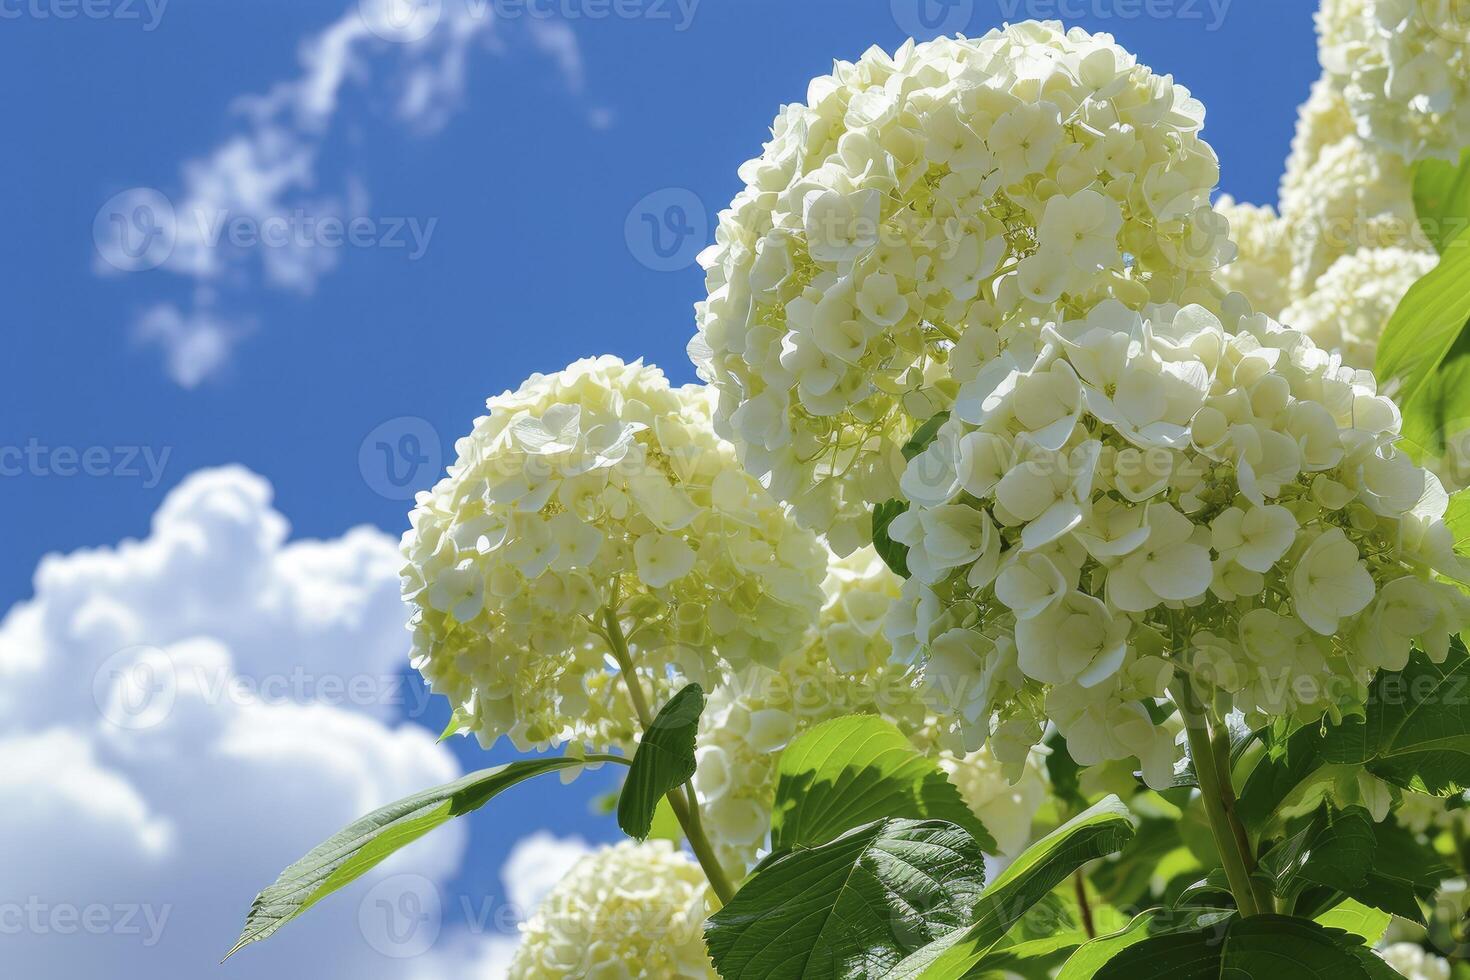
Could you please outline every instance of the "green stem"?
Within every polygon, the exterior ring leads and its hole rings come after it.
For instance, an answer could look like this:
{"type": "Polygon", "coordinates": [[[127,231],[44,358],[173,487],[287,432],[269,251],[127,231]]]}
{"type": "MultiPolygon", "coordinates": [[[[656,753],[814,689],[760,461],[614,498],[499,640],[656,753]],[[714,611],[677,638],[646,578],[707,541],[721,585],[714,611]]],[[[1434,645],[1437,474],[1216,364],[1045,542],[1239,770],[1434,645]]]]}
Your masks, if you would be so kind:
{"type": "MultiPolygon", "coordinates": [[[[691,783],[686,783],[681,791],[676,789],[667,795],[667,799],[695,855],[722,906],[728,904],[735,894],[735,890],[725,873],[703,828],[696,796],[691,783]]],[[[640,685],[620,622],[609,608],[603,614],[606,636],[614,657],[618,664],[632,704],[643,728],[646,732],[653,725],[654,717],[640,685]]]]}
{"type": "Polygon", "coordinates": [[[1251,916],[1263,912],[1249,872],[1254,863],[1248,843],[1236,834],[1226,802],[1226,790],[1222,784],[1221,769],[1202,708],[1197,701],[1187,674],[1181,671],[1177,676],[1172,694],[1184,721],[1187,738],[1202,801],[1230,888],[1242,916],[1251,916]]]}
{"type": "Polygon", "coordinates": [[[1219,777],[1222,805],[1239,853],[1243,856],[1247,873],[1258,908],[1263,912],[1269,912],[1278,907],[1276,897],[1264,879],[1257,874],[1257,864],[1249,836],[1239,815],[1237,798],[1233,788],[1230,739],[1228,729],[1223,725],[1214,725],[1211,741],[1212,755],[1219,777]]]}

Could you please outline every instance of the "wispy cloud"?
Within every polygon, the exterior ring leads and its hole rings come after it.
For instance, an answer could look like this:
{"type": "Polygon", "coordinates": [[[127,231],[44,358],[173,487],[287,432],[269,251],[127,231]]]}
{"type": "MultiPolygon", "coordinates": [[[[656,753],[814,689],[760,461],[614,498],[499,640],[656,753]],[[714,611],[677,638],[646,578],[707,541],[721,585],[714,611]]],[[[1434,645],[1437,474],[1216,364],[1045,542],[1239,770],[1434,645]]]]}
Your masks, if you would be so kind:
{"type": "MultiPolygon", "coordinates": [[[[132,327],[137,340],[163,349],[167,373],[181,385],[193,388],[223,368],[252,325],[245,299],[252,290],[264,288],[307,294],[340,263],[347,248],[399,247],[421,255],[433,230],[428,219],[371,215],[365,174],[324,174],[323,149],[344,128],[342,104],[350,89],[387,97],[392,119],[404,130],[420,136],[443,127],[463,106],[469,63],[477,52],[504,52],[510,41],[487,0],[356,0],[336,21],[300,45],[300,73],[260,93],[239,97],[230,109],[237,130],[208,153],[183,163],[174,192],[139,187],[116,196],[100,210],[94,229],[99,275],[160,271],[193,285],[187,299],[161,298],[141,311],[132,327]]],[[[578,39],[566,22],[534,18],[523,25],[529,46],[549,58],[571,94],[586,88],[578,39]]],[[[592,125],[605,125],[606,113],[588,112],[592,125]]]]}

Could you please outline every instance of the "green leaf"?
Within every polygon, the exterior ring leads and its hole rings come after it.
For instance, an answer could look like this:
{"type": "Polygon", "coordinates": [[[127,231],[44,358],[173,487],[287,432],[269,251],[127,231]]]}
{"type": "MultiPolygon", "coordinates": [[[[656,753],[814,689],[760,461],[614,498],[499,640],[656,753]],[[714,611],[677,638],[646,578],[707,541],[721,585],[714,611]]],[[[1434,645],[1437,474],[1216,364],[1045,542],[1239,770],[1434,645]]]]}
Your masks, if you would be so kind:
{"type": "Polygon", "coordinates": [[[1402,975],[1388,965],[1385,961],[1366,946],[1349,947],[1349,952],[1356,958],[1370,980],[1402,980],[1402,975]]]}
{"type": "Polygon", "coordinates": [[[1183,848],[1179,820],[1151,817],[1140,820],[1133,838],[1116,859],[1100,864],[1089,878],[1104,902],[1114,906],[1137,909],[1147,902],[1152,893],[1153,878],[1166,857],[1183,848]]]}
{"type": "Polygon", "coordinates": [[[1320,885],[1347,893],[1362,887],[1373,863],[1376,846],[1373,819],[1365,808],[1354,806],[1341,810],[1325,805],[1301,823],[1303,827],[1262,856],[1260,868],[1271,877],[1275,894],[1284,898],[1293,897],[1308,885],[1320,885]]]}
{"type": "Polygon", "coordinates": [[[924,451],[936,438],[940,429],[950,419],[950,413],[946,411],[941,411],[929,419],[916,430],[908,442],[902,447],[901,451],[906,461],[910,461],[924,451]]]}
{"type": "Polygon", "coordinates": [[[1470,315],[1470,291],[1465,285],[1470,275],[1470,227],[1465,228],[1447,245],[1439,265],[1411,287],[1386,325],[1379,344],[1375,373],[1382,382],[1399,381],[1398,400],[1404,411],[1404,436],[1424,450],[1443,445],[1444,430],[1440,426],[1449,408],[1444,401],[1445,390],[1435,394],[1435,377],[1455,346],[1470,315]]]}
{"type": "Polygon", "coordinates": [[[477,810],[506,789],[534,776],[592,763],[627,763],[623,758],[607,755],[589,755],[584,758],[558,757],[521,761],[473,773],[456,781],[395,802],[362,817],[284,870],[276,881],[256,897],[241,934],[226,958],[251,943],[264,940],[323,898],[357,879],[394,853],[455,817],[477,810]]]}
{"type": "Polygon", "coordinates": [[[1410,832],[1390,820],[1373,826],[1375,842],[1373,863],[1362,886],[1347,890],[1349,896],[1366,905],[1421,924],[1426,921],[1419,903],[1431,901],[1440,882],[1452,876],[1452,872],[1433,850],[1421,844],[1410,832]]]}
{"type": "Polygon", "coordinates": [[[1470,490],[1462,490],[1451,495],[1444,521],[1453,536],[1455,551],[1462,555],[1470,555],[1470,490]]]}
{"type": "Polygon", "coordinates": [[[1225,921],[1236,914],[1234,909],[1190,909],[1186,910],[1152,909],[1139,914],[1122,930],[1090,941],[1074,953],[1065,963],[1055,980],[1091,980],[1102,967],[1125,950],[1156,936],[1194,931],[1225,921]]]}
{"type": "Polygon", "coordinates": [[[1096,980],[1234,980],[1238,978],[1290,978],[1294,980],[1369,980],[1375,977],[1352,950],[1361,946],[1347,935],[1307,920],[1274,915],[1260,915],[1247,918],[1235,918],[1215,927],[1192,932],[1165,934],[1131,945],[1095,973],[1096,980]]]}
{"type": "Polygon", "coordinates": [[[453,737],[469,730],[472,720],[469,715],[459,708],[455,708],[452,712],[450,718],[438,739],[441,743],[453,737]]]}
{"type": "Polygon", "coordinates": [[[1116,797],[1110,796],[1028,848],[981,896],[969,928],[940,939],[908,957],[894,969],[881,975],[886,980],[961,980],[969,975],[1024,914],[1076,870],[1088,862],[1120,851],[1132,837],[1135,829],[1128,808],[1116,797]]]}
{"type": "Polygon", "coordinates": [[[721,977],[727,980],[798,980],[805,977],[864,979],[896,964],[907,954],[968,924],[983,889],[983,854],[977,842],[962,829],[944,821],[878,820],[815,847],[802,847],[776,857],[748,880],[729,904],[709,918],[705,941],[721,977]]]}
{"type": "Polygon", "coordinates": [[[1457,636],[1444,664],[1434,664],[1423,653],[1415,653],[1404,670],[1396,673],[1380,672],[1372,685],[1365,718],[1350,720],[1327,730],[1320,749],[1326,763],[1366,767],[1372,774],[1404,789],[1444,797],[1470,788],[1470,659],[1457,636]]]}
{"type": "Polygon", "coordinates": [[[1239,793],[1238,811],[1246,828],[1257,835],[1273,822],[1281,805],[1310,777],[1324,765],[1320,749],[1322,737],[1320,727],[1303,726],[1284,738],[1273,738],[1265,755],[1251,771],[1239,793]]]}
{"type": "Polygon", "coordinates": [[[1440,252],[1444,252],[1448,244],[1465,228],[1470,217],[1470,151],[1466,151],[1458,165],[1445,160],[1433,159],[1422,161],[1415,165],[1413,175],[1413,198],[1418,219],[1426,235],[1440,252]]]}
{"type": "Polygon", "coordinates": [[[679,691],[664,705],[639,743],[619,799],[617,815],[619,827],[627,834],[640,841],[648,839],[659,802],[691,779],[696,771],[695,747],[699,720],[705,705],[705,696],[699,684],[690,684],[679,691]]]}
{"type": "Polygon", "coordinates": [[[1437,458],[1446,454],[1452,441],[1462,440],[1470,424],[1470,328],[1460,333],[1441,362],[1412,403],[1404,402],[1403,446],[1414,458],[1422,460],[1437,458]]]}
{"type": "Polygon", "coordinates": [[[780,758],[771,830],[773,851],[823,844],[856,827],[888,817],[943,820],[963,828],[987,851],[994,853],[996,844],[936,762],[920,753],[893,724],[876,716],[855,715],[839,718],[814,727],[792,741],[780,758]]]}
{"type": "Polygon", "coordinates": [[[872,519],[873,540],[875,549],[891,571],[905,579],[911,577],[907,562],[908,547],[891,539],[888,532],[890,526],[897,517],[908,511],[910,504],[902,499],[893,499],[875,506],[872,519]]]}
{"type": "Polygon", "coordinates": [[[1050,976],[1050,972],[1087,940],[1086,934],[1078,930],[1069,930],[1047,938],[1031,940],[997,949],[987,955],[969,975],[968,980],[1008,980],[1015,977],[1050,976]]]}
{"type": "Polygon", "coordinates": [[[1373,946],[1381,939],[1392,919],[1391,914],[1351,899],[1346,899],[1327,911],[1316,916],[1314,921],[1325,927],[1337,929],[1363,938],[1366,945],[1373,946]]]}

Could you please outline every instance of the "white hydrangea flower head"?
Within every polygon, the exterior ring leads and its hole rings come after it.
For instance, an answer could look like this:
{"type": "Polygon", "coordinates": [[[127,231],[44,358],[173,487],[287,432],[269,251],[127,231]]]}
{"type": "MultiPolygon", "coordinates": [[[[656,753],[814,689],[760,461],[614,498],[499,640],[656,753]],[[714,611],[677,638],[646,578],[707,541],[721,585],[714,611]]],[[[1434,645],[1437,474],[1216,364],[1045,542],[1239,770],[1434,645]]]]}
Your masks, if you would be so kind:
{"type": "Polygon", "coordinates": [[[1285,201],[1303,186],[1307,175],[1327,148],[1351,137],[1356,139],[1356,127],[1350,110],[1337,82],[1331,75],[1323,74],[1312,86],[1308,100],[1299,107],[1297,123],[1279,192],[1280,200],[1285,201]]]}
{"type": "Polygon", "coordinates": [[[826,534],[843,555],[871,538],[869,506],[895,496],[902,446],[918,425],[947,407],[958,387],[1005,346],[1034,347],[1040,320],[1085,311],[1107,296],[1127,303],[1209,301],[1219,292],[1210,274],[1234,255],[1225,221],[1208,203],[1220,169],[1214,152],[1200,137],[1205,111],[1186,89],[1140,65],[1108,35],[1063,30],[1059,23],[1026,22],[976,38],[907,43],[891,56],[875,48],[810,83],[806,102],[783,108],[762,155],[740,168],[746,187],[721,215],[715,244],[702,255],[709,299],[697,305],[698,332],[689,349],[704,378],[720,390],[717,430],[738,445],[745,465],[797,508],[798,521],[826,534]]]}
{"type": "Polygon", "coordinates": [[[712,692],[701,720],[695,785],[707,829],[723,866],[741,878],[759,856],[769,827],[780,751],[797,735],[825,721],[852,714],[878,713],[917,739],[927,719],[924,701],[915,689],[916,670],[892,663],[883,627],[888,609],[899,595],[900,581],[869,546],[843,559],[833,558],[824,586],[826,601],[818,624],[801,647],[774,669],[754,668],[743,672],[712,692]]]}
{"type": "Polygon", "coordinates": [[[1272,207],[1238,203],[1228,195],[1222,195],[1214,206],[1229,222],[1231,236],[1237,247],[1237,257],[1217,272],[1217,279],[1228,290],[1244,294],[1258,311],[1277,318],[1290,302],[1290,284],[1292,265],[1291,241],[1288,227],[1272,207]]]}
{"type": "Polygon", "coordinates": [[[1033,823],[1038,812],[1050,796],[1051,791],[1042,750],[1031,750],[1017,772],[996,758],[992,745],[988,744],[979,750],[960,756],[945,752],[941,757],[941,766],[958,789],[965,802],[996,841],[1000,856],[1014,859],[1031,843],[1033,823]]]}
{"type": "Polygon", "coordinates": [[[1395,943],[1378,951],[1378,955],[1396,972],[1411,980],[1450,980],[1452,971],[1448,961],[1425,950],[1416,943],[1395,943]]]}
{"type": "Polygon", "coordinates": [[[1139,312],[1108,300],[1081,318],[1047,325],[1042,349],[1023,358],[1007,351],[958,392],[951,417],[907,467],[901,482],[911,508],[889,526],[890,537],[908,547],[909,578],[885,628],[901,661],[921,663],[953,751],[973,751],[995,734],[1014,744],[1020,731],[1039,741],[1043,719],[1054,720],[1081,766],[1136,757],[1150,786],[1167,785],[1178,757],[1175,732],[1154,722],[1148,709],[1182,670],[1221,714],[1240,709],[1250,722],[1290,715],[1304,722],[1360,712],[1374,673],[1404,667],[1414,641],[1442,660],[1451,634],[1470,618],[1465,595],[1429,572],[1464,573],[1442,519],[1449,500],[1441,485],[1394,447],[1402,419],[1369,372],[1349,370],[1305,336],[1257,313],[1236,293],[1223,320],[1200,306],[1149,306],[1139,312]]]}
{"type": "Polygon", "coordinates": [[[627,841],[600,850],[582,859],[543,901],[531,918],[521,926],[521,940],[509,969],[510,980],[563,980],[574,977],[596,980],[631,980],[635,977],[714,979],[718,976],[706,953],[702,924],[713,907],[714,897],[700,868],[667,841],[655,840],[640,844],[627,841]]]}
{"type": "Polygon", "coordinates": [[[488,746],[504,734],[522,751],[578,739],[589,748],[630,745],[637,724],[620,681],[610,668],[609,616],[625,637],[633,665],[655,704],[664,701],[673,672],[713,686],[727,670],[776,661],[803,638],[819,611],[826,553],[735,461],[733,449],[712,432],[709,390],[695,386],[673,389],[657,368],[603,356],[577,362],[558,374],[533,376],[518,390],[488,400],[489,411],[457,445],[458,460],[434,490],[420,494],[404,544],[403,595],[412,604],[413,664],[488,746]]]}
{"type": "Polygon", "coordinates": [[[1411,162],[1428,158],[1459,161],[1461,149],[1470,143],[1470,5],[1463,0],[1324,0],[1317,17],[1321,62],[1339,83],[1360,135],[1411,162]]]}
{"type": "Polygon", "coordinates": [[[1361,250],[1338,259],[1316,283],[1313,292],[1305,298],[1287,307],[1281,318],[1310,337],[1321,348],[1340,353],[1346,366],[1371,370],[1374,366],[1379,338],[1400,302],[1414,284],[1438,264],[1434,253],[1398,248],[1361,250]]]}
{"type": "Polygon", "coordinates": [[[1418,222],[1412,196],[1412,174],[1403,159],[1375,148],[1351,135],[1323,149],[1317,159],[1302,175],[1299,184],[1283,191],[1281,214],[1287,225],[1292,255],[1291,294],[1296,301],[1310,295],[1320,278],[1339,258],[1363,249],[1398,248],[1429,252],[1433,249],[1418,222]]]}

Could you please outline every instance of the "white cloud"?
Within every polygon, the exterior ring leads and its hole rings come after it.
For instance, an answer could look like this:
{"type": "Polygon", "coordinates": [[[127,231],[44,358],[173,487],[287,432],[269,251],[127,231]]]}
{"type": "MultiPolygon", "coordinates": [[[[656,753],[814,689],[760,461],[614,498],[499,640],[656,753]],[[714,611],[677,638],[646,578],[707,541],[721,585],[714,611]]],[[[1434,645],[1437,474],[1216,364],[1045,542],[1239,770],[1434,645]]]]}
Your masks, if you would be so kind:
{"type": "MultiPolygon", "coordinates": [[[[195,474],[167,497],[144,540],[44,559],[35,577],[35,595],[0,619],[0,811],[6,815],[0,841],[0,938],[7,974],[147,980],[176,977],[429,980],[426,967],[477,980],[499,976],[513,939],[439,934],[452,905],[444,889],[462,859],[465,828],[442,827],[261,944],[252,945],[222,967],[213,965],[234,940],[253,895],[309,848],[376,806],[459,775],[453,756],[419,725],[395,722],[400,708],[376,683],[400,663],[404,647],[393,541],[364,527],[329,541],[289,541],[287,520],[272,508],[269,484],[240,468],[195,474]],[[361,698],[341,695],[353,678],[366,678],[361,698]]],[[[540,841],[541,854],[565,853],[540,841]]]]}
{"type": "Polygon", "coordinates": [[[208,305],[197,303],[188,314],[172,303],[160,303],[143,312],[135,322],[134,335],[140,341],[161,346],[165,356],[165,371],[181,387],[193,389],[225,366],[237,344],[250,330],[249,322],[229,320],[212,311],[208,305]]]}
{"type": "Polygon", "coordinates": [[[501,875],[510,907],[519,910],[521,920],[528,919],[551,889],[584,857],[594,850],[581,838],[558,838],[546,831],[538,831],[519,841],[508,856],[501,870],[501,875]]]}
{"type": "MultiPolygon", "coordinates": [[[[193,388],[223,367],[249,319],[221,309],[220,294],[236,295],[261,287],[307,294],[340,262],[353,223],[366,228],[360,240],[369,242],[391,236],[392,221],[372,219],[365,189],[353,174],[336,181],[320,173],[323,149],[344,127],[338,117],[343,96],[351,86],[370,93],[387,92],[395,121],[416,132],[437,130],[457,112],[463,102],[470,58],[479,50],[504,51],[507,45],[487,0],[351,0],[342,16],[301,45],[300,74],[260,93],[236,99],[237,130],[209,153],[182,164],[179,191],[169,199],[148,188],[123,193],[105,205],[97,224],[98,273],[160,269],[194,284],[197,294],[183,309],[166,301],[152,305],[133,323],[135,336],[162,349],[171,378],[193,388]],[[134,223],[134,203],[143,195],[154,205],[134,223]],[[135,244],[149,250],[146,259],[131,249],[135,244]]],[[[532,18],[526,27],[531,46],[551,59],[570,93],[579,94],[584,86],[582,59],[576,36],[565,22],[532,18]]],[[[593,126],[607,125],[609,114],[590,111],[593,126]]]]}

